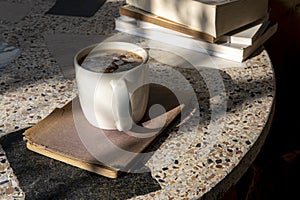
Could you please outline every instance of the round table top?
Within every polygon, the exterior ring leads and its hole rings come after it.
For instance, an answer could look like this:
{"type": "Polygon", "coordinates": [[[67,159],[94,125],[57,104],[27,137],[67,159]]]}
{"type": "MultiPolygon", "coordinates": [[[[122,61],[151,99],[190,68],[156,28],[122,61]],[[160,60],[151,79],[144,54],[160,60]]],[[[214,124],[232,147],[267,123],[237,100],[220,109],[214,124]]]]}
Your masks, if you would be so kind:
{"type": "MultiPolygon", "coordinates": [[[[112,197],[124,199],[196,199],[200,198],[215,199],[223,195],[231,186],[237,182],[254,160],[265,140],[272,119],[275,93],[275,85],[273,68],[267,53],[264,49],[242,63],[238,63],[200,53],[155,43],[149,44],[146,39],[131,36],[129,41],[149,47],[151,56],[155,61],[150,64],[152,81],[163,85],[175,91],[183,91],[193,94],[196,100],[190,112],[180,125],[169,129],[155,152],[145,165],[149,170],[147,174],[137,174],[123,177],[116,181],[102,177],[94,177],[94,181],[89,183],[92,189],[88,190],[78,185],[71,187],[73,191],[68,196],[88,197],[93,194],[103,198],[112,197]],[[104,187],[104,185],[113,185],[113,187],[104,187]],[[108,194],[107,189],[114,191],[108,194]]],[[[0,68],[1,73],[0,94],[1,115],[0,136],[8,136],[14,132],[23,130],[34,125],[53,111],[56,107],[62,107],[74,98],[77,94],[72,63],[71,59],[76,51],[89,44],[102,40],[100,35],[104,35],[106,39],[118,40],[122,38],[128,41],[124,34],[114,30],[114,17],[123,1],[110,0],[105,3],[94,16],[89,18],[53,15],[44,14],[54,3],[37,0],[34,4],[28,4],[32,8],[23,18],[16,22],[2,21],[0,29],[5,40],[19,48],[21,53],[13,62],[6,66],[0,68]]],[[[24,175],[12,164],[4,149],[0,149],[1,163],[0,187],[4,195],[9,196],[15,195],[21,198],[32,190],[24,175]]],[[[36,181],[45,183],[50,180],[41,180],[45,176],[36,175],[36,181]]]]}

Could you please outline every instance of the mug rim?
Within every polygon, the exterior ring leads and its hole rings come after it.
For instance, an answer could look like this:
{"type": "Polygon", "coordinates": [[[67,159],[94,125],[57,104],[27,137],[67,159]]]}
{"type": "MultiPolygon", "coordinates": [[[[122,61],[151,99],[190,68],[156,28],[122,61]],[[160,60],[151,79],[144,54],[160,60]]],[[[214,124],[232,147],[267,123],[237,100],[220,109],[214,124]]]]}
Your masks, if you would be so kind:
{"type": "MultiPolygon", "coordinates": [[[[128,42],[121,42],[115,41],[117,42],[111,41],[113,42],[105,42],[95,43],[85,47],[81,49],[75,54],[74,59],[75,66],[94,74],[109,75],[119,75],[127,73],[130,71],[134,71],[137,70],[143,66],[147,63],[149,59],[149,55],[146,50],[142,47],[136,44],[128,42]],[[137,54],[143,58],[143,62],[142,62],[138,65],[128,70],[123,71],[115,72],[110,73],[93,71],[93,70],[86,68],[79,64],[78,60],[86,55],[88,55],[97,45],[106,44],[110,44],[108,43],[116,44],[120,44],[134,46],[143,51],[146,56],[145,59],[143,55],[137,54]],[[80,54],[84,54],[81,57],[80,56],[79,58],[80,54]],[[88,51],[86,54],[85,51],[88,51]]],[[[131,51],[129,50],[124,50],[127,51],[131,51]]],[[[114,49],[116,48],[112,48],[110,49],[114,49]]],[[[118,50],[122,50],[121,48],[118,50]]]]}

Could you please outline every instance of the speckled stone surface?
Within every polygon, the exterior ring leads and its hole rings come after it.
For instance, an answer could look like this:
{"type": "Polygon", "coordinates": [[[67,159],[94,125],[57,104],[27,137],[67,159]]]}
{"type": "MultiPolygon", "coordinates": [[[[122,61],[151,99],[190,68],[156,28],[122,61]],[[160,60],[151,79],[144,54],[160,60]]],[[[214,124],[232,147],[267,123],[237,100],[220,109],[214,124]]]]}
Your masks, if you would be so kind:
{"type": "MultiPolygon", "coordinates": [[[[182,89],[193,89],[199,104],[199,109],[191,113],[191,117],[179,127],[168,130],[168,135],[151,158],[146,164],[151,173],[147,175],[159,185],[158,189],[146,193],[138,192],[130,199],[217,199],[233,184],[237,182],[260,150],[268,131],[269,123],[271,119],[275,93],[274,76],[272,66],[266,51],[261,51],[255,56],[244,62],[242,66],[237,67],[230,64],[218,65],[213,68],[205,67],[174,68],[188,79],[190,88],[182,89]]],[[[118,14],[118,8],[125,1],[108,0],[93,17],[88,18],[51,15],[43,14],[52,7],[55,1],[32,0],[12,1],[6,2],[23,3],[32,3],[32,9],[25,17],[16,22],[0,20],[0,29],[1,37],[7,42],[19,48],[20,55],[14,62],[0,69],[0,137],[16,131],[32,126],[48,115],[54,108],[63,106],[75,97],[77,93],[74,80],[64,78],[59,66],[47,48],[43,37],[44,33],[59,33],[88,35],[109,34],[114,32],[114,19],[118,14]]],[[[0,147],[0,198],[5,199],[24,199],[25,193],[19,185],[18,179],[15,175],[4,150],[0,147]]],[[[152,69],[153,79],[176,89],[183,88],[180,81],[174,83],[174,79],[178,74],[170,70],[167,66],[153,64],[152,69]]],[[[126,187],[123,191],[120,187],[120,195],[115,195],[122,199],[121,194],[129,193],[133,194],[134,187],[126,187]]],[[[109,192],[99,192],[98,199],[111,199],[109,192]]],[[[116,180],[101,179],[100,183],[96,181],[94,184],[111,184],[116,180]]],[[[142,177],[136,178],[123,179],[124,182],[144,180],[142,177]]],[[[92,190],[86,196],[94,194],[92,190]]],[[[67,177],[71,180],[75,177],[67,177]]]]}

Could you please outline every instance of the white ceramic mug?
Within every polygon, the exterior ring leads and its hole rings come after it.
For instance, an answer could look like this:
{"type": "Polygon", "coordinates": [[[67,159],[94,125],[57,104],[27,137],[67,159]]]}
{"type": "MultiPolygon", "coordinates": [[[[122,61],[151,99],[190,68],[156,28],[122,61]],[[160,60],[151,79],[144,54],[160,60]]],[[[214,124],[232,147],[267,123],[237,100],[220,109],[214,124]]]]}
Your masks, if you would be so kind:
{"type": "Polygon", "coordinates": [[[80,50],[74,57],[74,62],[78,94],[81,107],[86,118],[93,126],[103,129],[125,131],[130,129],[134,123],[138,122],[144,115],[147,107],[149,94],[148,73],[149,73],[148,60],[149,56],[145,49],[135,44],[124,42],[104,42],[92,45],[80,50]],[[97,54],[97,50],[125,50],[137,54],[143,58],[143,62],[139,65],[126,71],[109,73],[101,73],[92,71],[83,67],[79,63],[79,61],[92,52],[97,54]]]}

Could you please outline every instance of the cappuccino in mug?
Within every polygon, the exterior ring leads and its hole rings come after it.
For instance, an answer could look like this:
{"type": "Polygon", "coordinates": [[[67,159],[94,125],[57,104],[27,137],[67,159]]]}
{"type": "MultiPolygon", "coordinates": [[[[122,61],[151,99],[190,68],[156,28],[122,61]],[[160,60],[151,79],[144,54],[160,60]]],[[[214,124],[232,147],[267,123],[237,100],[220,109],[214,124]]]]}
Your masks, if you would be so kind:
{"type": "Polygon", "coordinates": [[[125,131],[129,129],[144,116],[147,106],[149,93],[148,76],[149,72],[148,63],[148,53],[141,47],[132,43],[122,42],[105,42],[92,45],[81,50],[75,55],[74,61],[79,100],[81,107],[86,118],[93,126],[103,129],[125,131]]]}
{"type": "Polygon", "coordinates": [[[143,58],[137,54],[132,52],[120,50],[102,50],[104,51],[99,51],[91,53],[86,57],[84,57],[82,61],[79,61],[82,67],[95,72],[106,73],[111,73],[118,72],[127,71],[143,63],[143,58]]]}

